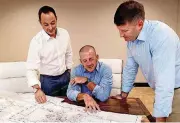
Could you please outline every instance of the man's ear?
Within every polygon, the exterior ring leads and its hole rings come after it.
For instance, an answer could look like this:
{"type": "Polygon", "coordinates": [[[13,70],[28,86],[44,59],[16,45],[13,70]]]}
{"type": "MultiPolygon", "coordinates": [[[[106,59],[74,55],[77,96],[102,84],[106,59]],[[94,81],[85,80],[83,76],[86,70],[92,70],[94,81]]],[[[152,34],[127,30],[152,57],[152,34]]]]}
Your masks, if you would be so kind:
{"type": "Polygon", "coordinates": [[[143,26],[144,22],[142,19],[141,19],[138,20],[138,26],[140,30],[143,26]]]}
{"type": "Polygon", "coordinates": [[[99,55],[97,53],[96,58],[99,59],[99,55]]]}

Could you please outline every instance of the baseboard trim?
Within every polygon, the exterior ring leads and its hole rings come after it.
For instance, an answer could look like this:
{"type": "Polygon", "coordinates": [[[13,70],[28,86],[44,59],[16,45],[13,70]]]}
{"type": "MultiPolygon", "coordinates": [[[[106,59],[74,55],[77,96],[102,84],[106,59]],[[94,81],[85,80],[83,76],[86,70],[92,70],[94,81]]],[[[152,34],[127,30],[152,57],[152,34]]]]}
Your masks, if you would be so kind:
{"type": "Polygon", "coordinates": [[[134,87],[151,87],[147,84],[149,83],[141,83],[143,82],[139,83],[141,82],[136,82],[135,84],[134,82],[134,87]]]}

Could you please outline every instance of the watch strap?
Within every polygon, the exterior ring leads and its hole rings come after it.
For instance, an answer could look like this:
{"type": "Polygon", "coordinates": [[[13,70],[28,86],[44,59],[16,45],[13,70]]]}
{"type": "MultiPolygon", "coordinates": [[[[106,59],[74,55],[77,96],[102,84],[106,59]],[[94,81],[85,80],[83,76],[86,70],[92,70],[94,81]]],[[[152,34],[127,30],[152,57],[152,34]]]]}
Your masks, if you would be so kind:
{"type": "Polygon", "coordinates": [[[33,88],[33,92],[35,93],[41,88],[33,88]]]}
{"type": "Polygon", "coordinates": [[[90,81],[89,78],[87,78],[87,81],[83,84],[87,85],[90,81]]]}

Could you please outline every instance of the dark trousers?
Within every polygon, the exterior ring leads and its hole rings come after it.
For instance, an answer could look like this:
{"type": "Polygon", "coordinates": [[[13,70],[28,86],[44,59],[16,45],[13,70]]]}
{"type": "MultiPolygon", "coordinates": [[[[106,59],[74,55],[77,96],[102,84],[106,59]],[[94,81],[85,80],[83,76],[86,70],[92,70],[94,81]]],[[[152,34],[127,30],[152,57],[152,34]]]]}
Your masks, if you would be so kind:
{"type": "Polygon", "coordinates": [[[62,75],[54,76],[44,75],[40,75],[41,88],[43,92],[47,95],[52,96],[66,96],[66,93],[70,79],[70,73],[66,70],[62,75]]]}

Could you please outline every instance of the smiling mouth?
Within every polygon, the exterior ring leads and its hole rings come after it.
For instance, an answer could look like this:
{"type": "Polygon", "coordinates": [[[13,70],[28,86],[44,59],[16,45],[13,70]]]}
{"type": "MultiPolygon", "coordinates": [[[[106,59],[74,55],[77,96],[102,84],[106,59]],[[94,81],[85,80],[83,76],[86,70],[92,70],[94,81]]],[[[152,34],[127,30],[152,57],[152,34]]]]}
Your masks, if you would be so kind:
{"type": "Polygon", "coordinates": [[[92,66],[88,66],[89,69],[92,69],[94,67],[92,66]]]}
{"type": "Polygon", "coordinates": [[[52,33],[55,32],[53,31],[55,30],[52,30],[48,32],[52,33]]]}

